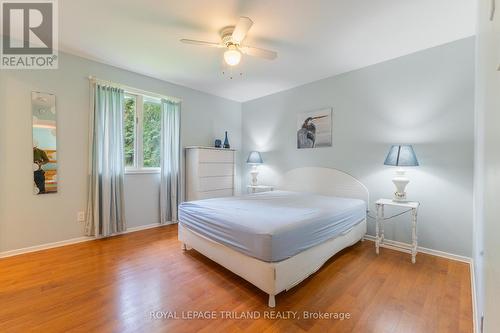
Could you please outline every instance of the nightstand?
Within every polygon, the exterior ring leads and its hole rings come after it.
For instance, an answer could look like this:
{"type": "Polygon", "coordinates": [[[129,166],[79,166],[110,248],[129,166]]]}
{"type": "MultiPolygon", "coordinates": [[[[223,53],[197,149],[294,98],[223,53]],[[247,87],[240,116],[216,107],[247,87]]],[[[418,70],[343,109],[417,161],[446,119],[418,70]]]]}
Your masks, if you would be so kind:
{"type": "Polygon", "coordinates": [[[248,185],[247,187],[249,192],[254,193],[258,193],[262,192],[273,191],[274,190],[274,186],[268,185],[248,185]]]}
{"type": "Polygon", "coordinates": [[[405,249],[411,251],[411,257],[412,263],[416,263],[416,257],[418,244],[417,235],[417,214],[419,206],[419,202],[408,201],[404,202],[400,202],[389,199],[380,199],[375,202],[377,212],[376,221],[376,236],[375,240],[376,246],[376,253],[379,254],[379,247],[385,245],[384,224],[385,219],[384,210],[385,206],[392,206],[407,209],[411,213],[412,233],[412,243],[410,244],[390,243],[388,247],[393,247],[405,249]]]}

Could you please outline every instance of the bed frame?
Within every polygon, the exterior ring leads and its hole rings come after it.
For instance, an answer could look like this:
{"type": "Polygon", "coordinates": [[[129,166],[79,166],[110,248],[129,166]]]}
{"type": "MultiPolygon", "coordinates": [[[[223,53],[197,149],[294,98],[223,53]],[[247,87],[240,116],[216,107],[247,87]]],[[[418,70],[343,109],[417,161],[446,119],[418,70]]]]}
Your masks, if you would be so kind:
{"type": "MultiPolygon", "coordinates": [[[[318,270],[327,260],[341,250],[356,243],[363,238],[366,233],[366,218],[361,222],[343,234],[302,252],[288,259],[277,262],[267,262],[248,256],[212,240],[184,227],[179,223],[178,237],[182,244],[182,249],[187,250],[193,248],[207,257],[248,281],[269,295],[268,305],[272,308],[276,305],[275,296],[282,291],[290,289],[318,270]]],[[[283,190],[308,192],[325,195],[361,199],[369,204],[369,194],[367,188],[358,180],[346,173],[335,169],[312,167],[307,167],[290,170],[282,177],[276,188],[283,190]]]]}

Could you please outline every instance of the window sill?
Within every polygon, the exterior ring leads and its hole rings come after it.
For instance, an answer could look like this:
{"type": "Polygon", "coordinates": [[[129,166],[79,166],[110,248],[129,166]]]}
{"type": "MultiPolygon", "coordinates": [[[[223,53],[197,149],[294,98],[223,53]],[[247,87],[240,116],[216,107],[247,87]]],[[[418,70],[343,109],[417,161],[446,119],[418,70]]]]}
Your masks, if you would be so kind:
{"type": "Polygon", "coordinates": [[[159,174],[160,172],[160,168],[144,168],[140,169],[126,169],[125,172],[126,175],[131,174],[129,175],[140,174],[159,174]]]}

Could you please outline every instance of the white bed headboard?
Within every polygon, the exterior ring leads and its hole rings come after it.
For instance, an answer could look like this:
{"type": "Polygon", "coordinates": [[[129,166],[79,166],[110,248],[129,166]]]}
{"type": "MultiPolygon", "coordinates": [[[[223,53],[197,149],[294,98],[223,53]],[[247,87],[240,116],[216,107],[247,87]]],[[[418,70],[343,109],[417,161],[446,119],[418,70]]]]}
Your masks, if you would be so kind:
{"type": "Polygon", "coordinates": [[[336,169],[317,167],[304,167],[290,170],[283,175],[278,183],[277,188],[283,190],[304,192],[308,192],[325,195],[352,198],[364,200],[369,206],[369,193],[367,187],[354,177],[342,171],[336,169]]]}

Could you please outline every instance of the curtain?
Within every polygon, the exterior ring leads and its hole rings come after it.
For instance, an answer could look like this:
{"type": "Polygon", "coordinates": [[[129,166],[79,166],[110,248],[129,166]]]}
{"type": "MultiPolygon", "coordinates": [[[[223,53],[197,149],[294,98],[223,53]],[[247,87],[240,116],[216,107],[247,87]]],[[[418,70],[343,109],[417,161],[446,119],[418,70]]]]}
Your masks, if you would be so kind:
{"type": "Polygon", "coordinates": [[[89,137],[89,168],[87,214],[85,231],[88,236],[105,237],[126,230],[124,211],[124,169],[123,124],[123,110],[124,90],[97,83],[93,83],[93,89],[91,89],[91,111],[89,137]]]}
{"type": "Polygon", "coordinates": [[[166,100],[162,100],[161,137],[161,173],[160,196],[160,223],[164,224],[172,222],[177,222],[177,215],[178,203],[180,199],[180,103],[178,103],[166,100]]]}

